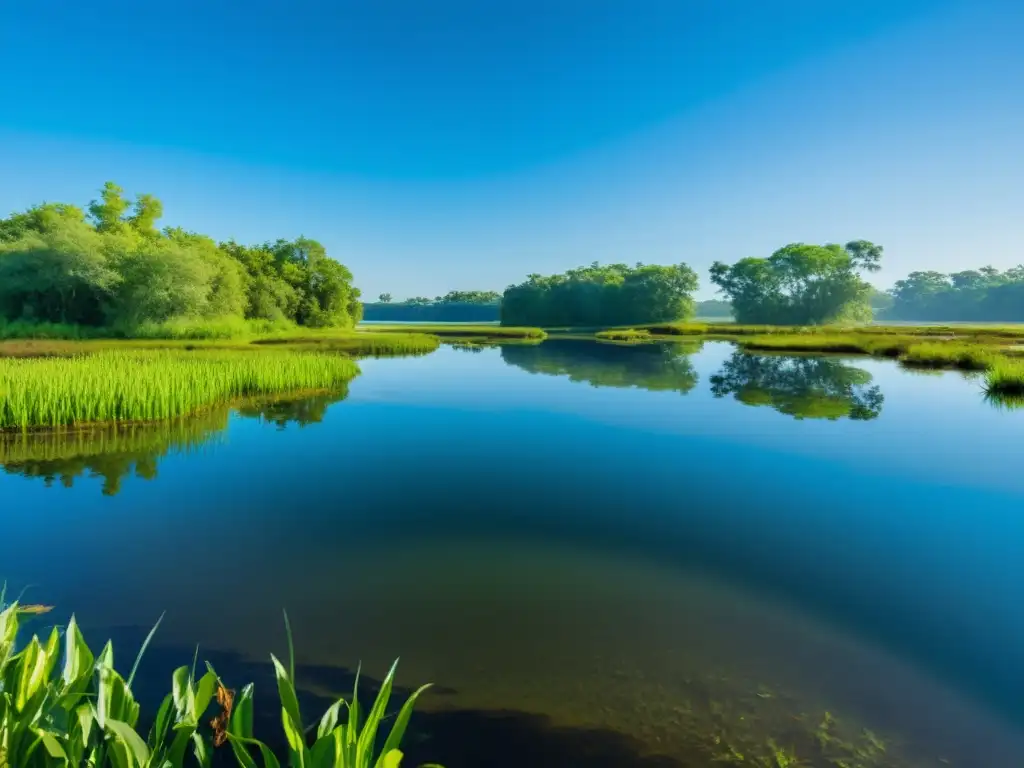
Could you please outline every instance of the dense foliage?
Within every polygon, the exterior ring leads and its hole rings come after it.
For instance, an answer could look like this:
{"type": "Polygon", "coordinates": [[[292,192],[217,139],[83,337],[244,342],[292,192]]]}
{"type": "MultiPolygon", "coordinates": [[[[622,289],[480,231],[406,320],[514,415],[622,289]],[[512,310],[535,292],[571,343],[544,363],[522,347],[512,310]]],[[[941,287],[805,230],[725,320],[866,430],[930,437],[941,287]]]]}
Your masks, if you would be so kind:
{"type": "Polygon", "coordinates": [[[994,321],[1024,321],[1024,264],[1003,272],[991,267],[948,274],[931,271],[919,271],[910,273],[907,278],[896,282],[891,292],[893,303],[885,317],[903,320],[994,321]]]}
{"type": "Polygon", "coordinates": [[[521,284],[509,286],[504,293],[501,306],[501,321],[503,325],[527,325],[547,327],[621,325],[681,320],[693,316],[694,304],[691,295],[698,285],[697,274],[685,264],[666,266],[636,264],[635,268],[624,264],[601,265],[596,262],[589,266],[571,270],[563,274],[548,276],[532,274],[521,284]]]}
{"type": "Polygon", "coordinates": [[[141,194],[130,204],[118,186],[109,181],[86,212],[74,205],[45,203],[0,220],[0,323],[17,321],[117,328],[129,334],[148,325],[183,319],[255,319],[312,326],[351,326],[360,318],[362,306],[349,269],[328,257],[322,244],[307,238],[248,246],[231,241],[219,244],[209,237],[176,228],[156,229],[163,205],[154,196],[141,194]]]}
{"type": "Polygon", "coordinates": [[[500,295],[492,291],[451,291],[447,294],[430,299],[423,297],[412,297],[402,302],[392,303],[391,293],[380,294],[378,303],[368,303],[364,305],[364,319],[371,322],[494,322],[499,320],[500,295]]]}
{"type": "Polygon", "coordinates": [[[870,302],[873,289],[859,274],[864,271],[878,271],[882,247],[860,239],[842,246],[834,244],[822,245],[790,244],[778,250],[767,258],[745,258],[730,266],[716,261],[711,268],[711,279],[730,300],[736,322],[788,325],[813,325],[829,323],[866,321],[872,318],[870,302]]]}

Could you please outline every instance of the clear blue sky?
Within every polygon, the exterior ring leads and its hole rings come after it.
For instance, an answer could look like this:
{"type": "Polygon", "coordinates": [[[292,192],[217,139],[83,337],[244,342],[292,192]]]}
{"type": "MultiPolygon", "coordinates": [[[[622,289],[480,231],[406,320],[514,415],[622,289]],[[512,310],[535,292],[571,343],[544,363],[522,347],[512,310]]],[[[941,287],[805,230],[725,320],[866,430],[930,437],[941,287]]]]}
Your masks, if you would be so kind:
{"type": "Polygon", "coordinates": [[[768,254],[783,243],[871,239],[887,247],[883,287],[912,269],[1015,265],[1024,257],[1024,2],[969,0],[387,0],[183,0],[164,7],[145,2],[14,0],[0,4],[0,214],[48,199],[85,204],[106,178],[164,200],[166,223],[249,242],[303,234],[320,240],[353,271],[365,294],[436,295],[451,289],[500,289],[532,272],[548,273],[595,261],[688,262],[702,274],[701,297],[714,295],[705,273],[710,261],[768,254]]]}

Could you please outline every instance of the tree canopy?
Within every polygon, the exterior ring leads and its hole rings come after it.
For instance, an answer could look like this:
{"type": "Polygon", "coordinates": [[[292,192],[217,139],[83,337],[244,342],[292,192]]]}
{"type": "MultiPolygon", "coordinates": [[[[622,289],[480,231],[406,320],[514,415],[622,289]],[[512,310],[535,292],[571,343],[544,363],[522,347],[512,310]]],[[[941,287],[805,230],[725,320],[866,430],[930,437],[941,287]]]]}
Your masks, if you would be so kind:
{"type": "Polygon", "coordinates": [[[595,261],[592,265],[549,276],[530,274],[525,282],[510,286],[504,292],[501,307],[501,321],[503,325],[523,325],[544,327],[622,325],[682,320],[693,316],[694,304],[691,294],[698,288],[697,274],[686,264],[665,266],[637,264],[634,268],[624,264],[601,265],[595,261]]]}
{"type": "Polygon", "coordinates": [[[86,212],[74,205],[46,203],[0,220],[0,320],[62,323],[120,328],[128,332],[143,325],[179,319],[240,318],[288,321],[307,326],[351,326],[361,317],[362,306],[349,269],[329,257],[321,243],[303,237],[248,247],[234,242],[219,243],[206,236],[177,228],[156,229],[163,211],[161,202],[150,194],[140,194],[129,204],[121,188],[108,181],[86,212]]]}
{"type": "Polygon", "coordinates": [[[791,244],[780,249],[767,258],[745,258],[732,265],[716,262],[711,267],[711,280],[730,301],[737,323],[807,325],[870,320],[872,316],[870,301],[873,289],[861,276],[861,272],[873,272],[879,269],[883,247],[859,239],[842,246],[834,244],[821,245],[791,244]]]}
{"type": "Polygon", "coordinates": [[[895,319],[907,320],[990,321],[1024,321],[1024,264],[1002,272],[990,266],[948,274],[932,271],[916,271],[896,283],[890,292],[893,303],[886,316],[895,319]]]}

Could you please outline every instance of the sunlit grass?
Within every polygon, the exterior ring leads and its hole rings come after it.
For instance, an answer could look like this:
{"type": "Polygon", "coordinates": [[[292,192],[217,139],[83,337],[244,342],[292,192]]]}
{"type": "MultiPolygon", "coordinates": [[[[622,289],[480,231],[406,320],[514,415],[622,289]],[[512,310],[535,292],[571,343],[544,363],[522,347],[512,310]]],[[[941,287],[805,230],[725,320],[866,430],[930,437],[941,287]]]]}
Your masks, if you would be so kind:
{"type": "Polygon", "coordinates": [[[621,343],[642,343],[651,341],[653,337],[650,332],[644,329],[614,329],[597,332],[595,335],[598,340],[603,341],[609,341],[621,343]]]}
{"type": "Polygon", "coordinates": [[[1024,360],[1004,358],[995,361],[987,371],[985,382],[986,391],[992,395],[1010,396],[1015,398],[1024,396],[1024,360]]]}
{"type": "Polygon", "coordinates": [[[998,361],[998,353],[984,346],[953,342],[913,343],[899,359],[907,365],[935,368],[950,367],[966,370],[985,370],[998,361]]]}
{"type": "Polygon", "coordinates": [[[195,413],[215,404],[241,397],[298,390],[324,390],[342,385],[359,374],[355,362],[341,355],[268,351],[250,352],[142,350],[138,351],[106,351],[66,358],[0,358],[0,429],[48,427],[52,428],[95,422],[132,422],[170,419],[195,413]]]}
{"type": "Polygon", "coordinates": [[[337,351],[356,357],[377,357],[428,354],[438,349],[440,341],[436,335],[409,332],[401,333],[371,332],[329,332],[311,333],[307,332],[299,334],[287,333],[259,339],[252,342],[254,346],[267,346],[286,345],[293,348],[301,348],[337,351]]]}

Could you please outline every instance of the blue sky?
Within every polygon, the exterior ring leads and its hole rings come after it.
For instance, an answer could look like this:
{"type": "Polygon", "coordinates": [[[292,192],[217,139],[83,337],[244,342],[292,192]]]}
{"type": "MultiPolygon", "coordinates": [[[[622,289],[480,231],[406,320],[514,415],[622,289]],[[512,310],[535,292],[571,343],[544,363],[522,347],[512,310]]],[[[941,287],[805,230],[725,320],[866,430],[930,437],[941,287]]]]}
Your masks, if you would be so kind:
{"type": "Polygon", "coordinates": [[[0,66],[6,77],[0,105],[0,213],[49,199],[85,203],[104,180],[115,179],[130,192],[150,191],[165,201],[165,223],[250,242],[302,234],[319,239],[354,272],[365,294],[435,295],[451,289],[502,288],[532,272],[550,273],[596,260],[688,262],[702,274],[702,298],[714,295],[705,275],[710,261],[768,254],[781,244],[868,238],[886,246],[883,287],[914,269],[1015,265],[1024,257],[1024,3],[938,0],[700,0],[482,0],[270,1],[182,0],[169,9],[125,0],[88,3],[17,0],[0,5],[0,66]]]}

